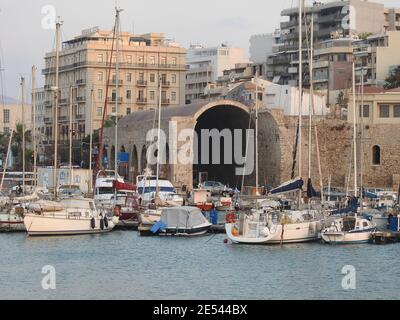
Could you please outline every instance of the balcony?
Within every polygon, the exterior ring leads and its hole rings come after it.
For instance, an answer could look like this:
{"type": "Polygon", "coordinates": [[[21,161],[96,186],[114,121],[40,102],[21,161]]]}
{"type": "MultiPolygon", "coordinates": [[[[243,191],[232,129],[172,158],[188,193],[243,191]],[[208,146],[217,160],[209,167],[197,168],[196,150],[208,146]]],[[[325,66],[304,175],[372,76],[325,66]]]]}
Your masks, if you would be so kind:
{"type": "Polygon", "coordinates": [[[68,99],[64,98],[66,99],[59,99],[59,103],[60,105],[64,105],[68,103],[68,99]]]}
{"type": "MultiPolygon", "coordinates": [[[[116,102],[116,97],[108,97],[107,100],[108,103],[116,103],[117,101],[116,102]]],[[[123,99],[124,98],[120,97],[118,99],[118,103],[122,103],[123,99]]]]}
{"type": "Polygon", "coordinates": [[[147,81],[143,80],[138,80],[137,82],[137,86],[141,86],[142,87],[147,86],[147,81]]]}
{"type": "Polygon", "coordinates": [[[80,120],[85,119],[85,115],[83,114],[78,114],[75,116],[76,120],[80,120]]]}
{"type": "Polygon", "coordinates": [[[162,87],[169,87],[170,86],[170,82],[168,81],[162,81],[162,87]]]}
{"type": "Polygon", "coordinates": [[[65,122],[69,120],[69,117],[67,116],[59,116],[58,119],[59,122],[65,122]]]}
{"type": "Polygon", "coordinates": [[[77,97],[76,100],[78,102],[85,102],[86,101],[86,97],[80,96],[82,97],[77,97]]]}
{"type": "Polygon", "coordinates": [[[161,98],[161,103],[165,105],[169,105],[170,103],[170,99],[163,98],[162,100],[161,98]]]}
{"type": "Polygon", "coordinates": [[[147,98],[137,98],[137,104],[147,104],[147,98]]]}
{"type": "Polygon", "coordinates": [[[318,16],[317,21],[319,23],[328,23],[342,21],[345,16],[346,15],[338,12],[336,12],[331,14],[326,15],[322,15],[318,16]]]}
{"type": "Polygon", "coordinates": [[[79,85],[77,86],[81,85],[85,85],[86,83],[86,79],[79,79],[81,80],[76,80],[76,85],[79,85]]]}
{"type": "Polygon", "coordinates": [[[44,85],[44,90],[51,90],[51,87],[53,86],[46,84],[48,85],[44,85]]]}
{"type": "Polygon", "coordinates": [[[52,118],[48,117],[45,117],[44,120],[45,123],[52,123],[52,118]]]}
{"type": "MultiPolygon", "coordinates": [[[[114,79],[111,81],[112,85],[117,85],[117,80],[115,79],[114,79]]],[[[123,84],[123,80],[118,80],[118,85],[118,86],[122,86],[123,84]]]]}
{"type": "Polygon", "coordinates": [[[51,101],[45,101],[44,104],[45,108],[52,108],[52,104],[51,101]]]}

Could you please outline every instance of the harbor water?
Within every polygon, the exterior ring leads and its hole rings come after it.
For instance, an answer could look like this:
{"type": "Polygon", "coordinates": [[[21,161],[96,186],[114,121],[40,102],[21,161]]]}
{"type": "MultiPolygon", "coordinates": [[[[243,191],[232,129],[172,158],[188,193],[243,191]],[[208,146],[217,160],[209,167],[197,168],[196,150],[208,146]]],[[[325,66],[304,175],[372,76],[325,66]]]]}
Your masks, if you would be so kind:
{"type": "Polygon", "coordinates": [[[277,246],[247,246],[224,244],[225,235],[220,235],[192,238],[140,237],[137,232],[115,231],[109,234],[66,237],[51,237],[31,238],[24,234],[0,234],[0,299],[125,299],[160,300],[203,299],[212,300],[257,299],[400,299],[400,248],[398,244],[383,246],[369,245],[331,246],[318,243],[277,246]],[[45,276],[42,272],[43,266],[53,266],[56,272],[56,290],[43,290],[42,283],[45,276]],[[353,266],[356,272],[355,288],[347,290],[341,285],[345,276],[342,272],[345,266],[353,266]]]}

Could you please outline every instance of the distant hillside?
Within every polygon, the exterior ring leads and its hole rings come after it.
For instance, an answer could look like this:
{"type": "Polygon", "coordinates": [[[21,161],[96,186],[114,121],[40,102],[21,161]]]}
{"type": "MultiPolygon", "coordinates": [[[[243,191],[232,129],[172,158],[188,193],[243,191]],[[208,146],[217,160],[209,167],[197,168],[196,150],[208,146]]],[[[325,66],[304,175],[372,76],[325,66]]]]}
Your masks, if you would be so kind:
{"type": "Polygon", "coordinates": [[[18,100],[11,97],[5,96],[4,97],[0,95],[0,104],[1,104],[5,103],[4,104],[8,105],[12,104],[11,105],[15,104],[14,105],[19,103],[19,101],[18,100]]]}

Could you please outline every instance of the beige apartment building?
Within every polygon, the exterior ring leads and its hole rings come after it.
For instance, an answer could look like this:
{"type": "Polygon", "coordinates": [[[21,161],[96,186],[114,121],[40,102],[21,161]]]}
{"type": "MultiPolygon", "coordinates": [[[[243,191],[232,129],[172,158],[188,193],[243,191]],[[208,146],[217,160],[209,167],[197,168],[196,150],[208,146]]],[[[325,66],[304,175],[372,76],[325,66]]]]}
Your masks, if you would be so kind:
{"type": "Polygon", "coordinates": [[[32,121],[31,116],[32,112],[32,108],[30,104],[26,104],[22,108],[22,104],[17,102],[12,102],[10,101],[0,105],[0,134],[7,134],[16,129],[16,124],[22,124],[24,118],[25,122],[26,130],[30,130],[32,127],[32,121]]]}
{"type": "MultiPolygon", "coordinates": [[[[359,92],[356,95],[357,121],[366,125],[400,125],[400,88],[386,90],[382,88],[372,87],[365,87],[363,98],[359,92]]],[[[348,120],[350,123],[354,123],[354,112],[353,103],[349,103],[348,112],[348,120]]],[[[353,101],[353,95],[350,96],[350,101],[353,101]]]]}
{"type": "MultiPolygon", "coordinates": [[[[135,111],[158,108],[159,86],[159,79],[162,78],[162,86],[161,101],[163,107],[176,106],[184,104],[185,92],[185,49],[173,42],[167,41],[162,33],[151,33],[138,36],[128,32],[121,32],[120,37],[119,75],[117,84],[115,43],[112,57],[113,31],[101,31],[97,27],[89,30],[84,30],[81,35],[63,43],[60,55],[59,92],[59,115],[58,120],[60,140],[68,140],[70,117],[70,110],[72,105],[72,121],[75,138],[79,140],[90,133],[91,116],[93,130],[100,128],[105,104],[107,100],[107,116],[116,114],[116,101],[118,96],[118,116],[123,117],[135,111]],[[107,93],[107,82],[109,85],[107,93]]],[[[55,83],[55,52],[46,54],[45,59],[46,66],[44,70],[46,98],[44,102],[45,109],[44,116],[44,131],[50,142],[52,134],[54,94],[53,90],[55,83]]]]}
{"type": "Polygon", "coordinates": [[[384,34],[372,35],[365,40],[356,42],[355,45],[355,55],[357,63],[356,67],[357,75],[357,84],[360,84],[361,80],[361,70],[364,69],[364,84],[372,86],[385,86],[385,80],[396,67],[400,66],[400,31],[389,31],[384,34]]]}

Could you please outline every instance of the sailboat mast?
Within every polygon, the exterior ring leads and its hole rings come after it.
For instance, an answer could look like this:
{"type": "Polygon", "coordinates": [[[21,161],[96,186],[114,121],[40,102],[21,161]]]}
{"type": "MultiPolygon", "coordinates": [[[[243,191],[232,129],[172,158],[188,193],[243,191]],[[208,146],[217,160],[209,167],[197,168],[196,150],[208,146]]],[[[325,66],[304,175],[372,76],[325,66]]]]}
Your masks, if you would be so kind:
{"type": "Polygon", "coordinates": [[[89,164],[90,182],[89,193],[92,193],[93,187],[93,173],[92,169],[93,145],[93,115],[94,95],[94,91],[92,87],[91,92],[91,99],[90,118],[90,133],[89,152],[89,164]]]}
{"type": "Polygon", "coordinates": [[[312,115],[314,104],[314,98],[313,75],[313,55],[314,49],[313,51],[314,41],[314,14],[312,10],[311,17],[311,36],[310,40],[309,61],[309,70],[310,88],[309,95],[310,93],[309,102],[309,121],[308,144],[308,178],[311,179],[312,177],[312,115]]]}
{"type": "Polygon", "coordinates": [[[33,134],[32,136],[33,140],[33,185],[37,187],[37,148],[36,133],[37,135],[36,128],[36,66],[32,66],[32,109],[33,129],[32,128],[33,134]]]}
{"type": "Polygon", "coordinates": [[[121,9],[116,8],[116,76],[115,81],[116,79],[115,112],[115,141],[114,156],[114,160],[115,180],[119,179],[118,178],[118,114],[119,86],[119,70],[120,40],[120,15],[121,9]]]}
{"type": "Polygon", "coordinates": [[[353,95],[353,117],[354,121],[353,130],[353,139],[354,159],[354,194],[357,199],[358,197],[358,180],[357,159],[357,122],[356,101],[356,91],[355,70],[355,61],[353,61],[353,66],[352,64],[353,72],[353,79],[352,77],[353,85],[353,89],[352,87],[353,95]]]}
{"type": "Polygon", "coordinates": [[[160,74],[159,81],[159,87],[158,116],[158,126],[157,147],[157,158],[156,183],[156,201],[158,200],[159,196],[159,183],[160,163],[160,159],[161,151],[160,153],[161,141],[161,117],[162,97],[162,85],[163,79],[161,75],[160,74]]]}
{"type": "Polygon", "coordinates": [[[73,105],[72,107],[73,92],[73,88],[71,85],[70,90],[70,97],[69,116],[69,165],[70,173],[69,171],[70,182],[70,186],[72,186],[73,179],[72,176],[73,176],[72,171],[72,151],[73,131],[73,126],[72,119],[73,111],[72,113],[73,105]]]}
{"type": "Polygon", "coordinates": [[[58,185],[57,176],[57,172],[58,150],[58,114],[59,92],[59,66],[60,44],[60,29],[62,24],[59,19],[56,24],[56,68],[55,75],[54,100],[55,98],[54,107],[53,131],[54,139],[54,163],[53,178],[54,196],[57,197],[57,183],[58,185]]]}
{"type": "Polygon", "coordinates": [[[255,166],[256,170],[256,195],[259,195],[259,166],[258,139],[259,126],[258,119],[259,110],[258,91],[258,70],[256,73],[256,90],[255,105],[256,111],[255,128],[256,146],[255,144],[256,160],[255,166]]]}
{"type": "Polygon", "coordinates": [[[25,96],[24,98],[25,93],[24,91],[25,81],[24,77],[21,77],[21,105],[22,111],[21,109],[22,115],[22,161],[22,165],[23,177],[22,175],[23,192],[25,192],[25,183],[26,185],[25,176],[25,96]]]}
{"type": "MultiPolygon", "coordinates": [[[[303,84],[303,60],[302,51],[303,43],[302,38],[303,34],[302,30],[303,22],[303,10],[304,0],[299,0],[299,108],[298,112],[299,120],[299,128],[298,139],[299,143],[298,146],[298,168],[299,178],[302,178],[302,106],[303,84]]],[[[299,193],[298,206],[300,206],[302,195],[302,191],[300,188],[299,193]]]]}
{"type": "Polygon", "coordinates": [[[364,155],[363,152],[363,127],[364,107],[364,69],[362,66],[361,71],[361,106],[360,125],[360,176],[361,196],[361,201],[360,212],[362,215],[363,211],[363,204],[364,194],[363,177],[364,173],[363,160],[364,155]]]}
{"type": "Polygon", "coordinates": [[[8,164],[11,152],[11,146],[14,133],[14,130],[11,130],[7,152],[6,159],[3,165],[4,168],[3,171],[1,182],[0,190],[4,189],[3,188],[6,171],[8,164]]]}

